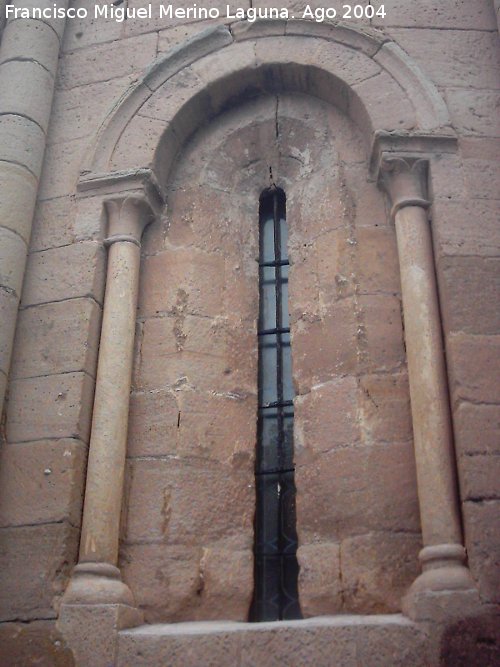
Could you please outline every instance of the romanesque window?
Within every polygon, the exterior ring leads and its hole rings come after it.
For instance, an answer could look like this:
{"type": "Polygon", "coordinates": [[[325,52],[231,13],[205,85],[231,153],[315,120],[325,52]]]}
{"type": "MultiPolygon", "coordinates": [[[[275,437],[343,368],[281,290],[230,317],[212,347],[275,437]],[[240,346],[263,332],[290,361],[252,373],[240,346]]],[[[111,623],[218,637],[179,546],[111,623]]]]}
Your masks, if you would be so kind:
{"type": "Polygon", "coordinates": [[[293,451],[293,425],[294,413],[288,299],[288,277],[289,265],[287,247],[286,201],[284,191],[274,187],[262,193],[259,210],[259,292],[260,296],[258,337],[259,341],[258,416],[258,431],[256,465],[256,482],[257,496],[255,530],[255,588],[251,616],[251,620],[264,621],[300,618],[297,585],[298,566],[296,557],[297,545],[293,451]]]}

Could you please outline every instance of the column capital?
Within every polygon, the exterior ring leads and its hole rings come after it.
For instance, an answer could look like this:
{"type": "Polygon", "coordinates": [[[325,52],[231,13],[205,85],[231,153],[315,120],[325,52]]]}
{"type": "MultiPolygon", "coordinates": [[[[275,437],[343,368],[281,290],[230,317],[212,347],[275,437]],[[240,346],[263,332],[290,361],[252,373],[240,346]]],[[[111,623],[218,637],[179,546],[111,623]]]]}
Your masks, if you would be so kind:
{"type": "Polygon", "coordinates": [[[379,187],[387,192],[391,201],[391,220],[393,220],[397,211],[406,206],[417,206],[428,209],[430,203],[427,196],[427,182],[429,161],[426,157],[384,152],[380,155],[378,174],[378,181],[379,187]]]}
{"type": "Polygon", "coordinates": [[[105,242],[106,246],[119,241],[128,241],[139,245],[143,230],[149,223],[160,215],[164,207],[164,197],[153,171],[145,168],[136,170],[113,172],[102,174],[85,173],[81,175],[77,188],[80,197],[97,197],[101,199],[107,214],[108,220],[105,242]]]}

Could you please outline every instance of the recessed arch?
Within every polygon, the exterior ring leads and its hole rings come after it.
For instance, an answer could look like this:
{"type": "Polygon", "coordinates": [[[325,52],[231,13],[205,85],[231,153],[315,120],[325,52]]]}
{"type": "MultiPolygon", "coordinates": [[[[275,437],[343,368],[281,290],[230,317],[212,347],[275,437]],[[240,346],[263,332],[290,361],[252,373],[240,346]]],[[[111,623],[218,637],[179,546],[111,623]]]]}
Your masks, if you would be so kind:
{"type": "Polygon", "coordinates": [[[272,21],[264,20],[249,24],[245,21],[226,26],[218,26],[204,31],[155,61],[138,82],[128,89],[112,108],[101,127],[96,140],[89,150],[83,172],[86,176],[128,170],[152,168],[161,186],[165,183],[174,157],[196,129],[235,103],[259,94],[287,91],[307,93],[334,104],[350,117],[363,132],[368,154],[377,133],[398,131],[410,134],[451,132],[446,107],[436,88],[399,46],[378,31],[371,29],[360,30],[343,24],[320,24],[309,21],[272,21]]]}

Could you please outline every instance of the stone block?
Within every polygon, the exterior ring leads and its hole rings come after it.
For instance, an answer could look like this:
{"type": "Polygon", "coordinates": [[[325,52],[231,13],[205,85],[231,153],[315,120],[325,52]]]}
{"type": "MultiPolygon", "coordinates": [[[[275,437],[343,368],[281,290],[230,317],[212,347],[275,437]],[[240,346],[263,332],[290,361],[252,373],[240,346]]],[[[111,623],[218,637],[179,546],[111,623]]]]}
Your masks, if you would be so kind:
{"type": "Polygon", "coordinates": [[[324,453],[334,449],[351,445],[360,441],[361,435],[358,413],[358,386],[356,378],[351,376],[344,376],[312,387],[310,392],[295,399],[295,449],[297,463],[304,457],[317,453],[324,453]]]}
{"type": "Polygon", "coordinates": [[[105,276],[105,252],[101,245],[93,242],[83,242],[30,254],[25,276],[22,306],[28,306],[79,297],[90,297],[102,304],[105,276]]]}
{"type": "Polygon", "coordinates": [[[58,86],[62,88],[70,88],[100,81],[105,81],[132,74],[137,74],[154,60],[156,53],[157,34],[153,34],[123,39],[104,44],[95,45],[64,54],[59,67],[58,78],[58,86]]]}
{"type": "Polygon", "coordinates": [[[454,201],[443,199],[435,199],[432,208],[432,215],[433,239],[438,256],[464,255],[495,256],[500,255],[500,227],[498,223],[498,205],[497,201],[477,200],[473,202],[461,199],[454,201]]]}
{"type": "Polygon", "coordinates": [[[500,133],[500,123],[498,119],[498,108],[500,104],[500,93],[496,90],[473,91],[462,88],[450,88],[445,90],[445,95],[453,125],[460,135],[465,136],[498,137],[500,133]]]}
{"type": "Polygon", "coordinates": [[[394,296],[385,295],[360,296],[356,305],[357,327],[357,349],[359,366],[368,372],[399,370],[405,363],[405,351],[403,339],[402,319],[401,314],[402,308],[400,299],[394,296]]]}
{"type": "Polygon", "coordinates": [[[343,540],[340,547],[340,558],[342,565],[342,596],[346,611],[367,614],[395,613],[400,611],[402,598],[420,572],[418,553],[422,546],[420,534],[389,532],[375,532],[364,535],[360,535],[343,540]]]}
{"type": "Polygon", "coordinates": [[[366,127],[366,122],[374,130],[382,130],[393,131],[408,130],[417,125],[415,112],[409,102],[401,93],[401,89],[392,77],[387,72],[383,72],[358,84],[354,84],[350,90],[350,103],[352,107],[352,117],[359,127],[366,127]],[[397,99],[397,104],[393,103],[397,99]]]}
{"type": "Polygon", "coordinates": [[[445,153],[437,155],[430,166],[429,183],[429,192],[431,200],[436,204],[441,200],[452,201],[459,201],[464,198],[464,194],[467,190],[463,165],[463,160],[455,154],[448,154],[445,153]]]}
{"type": "Polygon", "coordinates": [[[47,93],[52,91],[54,86],[54,80],[51,74],[40,65],[31,61],[9,61],[0,65],[0,88],[2,92],[2,113],[23,116],[34,121],[46,132],[48,125],[51,111],[52,95],[47,93]],[[30,95],[25,94],[25,90],[31,90],[30,95]],[[18,81],[23,81],[23,86],[18,85],[18,81]]]}
{"type": "Polygon", "coordinates": [[[413,447],[409,444],[392,443],[367,447],[358,446],[335,450],[316,456],[314,460],[303,465],[296,464],[297,508],[297,528],[303,544],[330,540],[336,542],[349,536],[371,531],[416,532],[420,531],[413,447]]]}
{"type": "Polygon", "coordinates": [[[13,380],[10,384],[10,394],[7,409],[7,440],[13,443],[45,438],[78,438],[87,443],[89,437],[94,385],[93,379],[85,373],[64,373],[64,374],[33,378],[13,380]]]}
{"type": "MultiPolygon", "coordinates": [[[[170,51],[184,43],[189,39],[208,28],[219,24],[219,19],[202,19],[204,20],[187,23],[183,23],[163,29],[160,29],[158,33],[158,54],[162,54],[166,52],[170,51]]],[[[134,29],[127,26],[128,29],[134,29]]]]}
{"type": "Polygon", "coordinates": [[[9,372],[11,357],[12,346],[16,324],[18,308],[18,298],[14,293],[0,287],[0,370],[7,376],[9,372]]]}
{"type": "Polygon", "coordinates": [[[463,402],[454,410],[455,436],[455,441],[457,452],[460,456],[479,454],[500,454],[500,405],[483,405],[463,402]]]}
{"type": "Polygon", "coordinates": [[[298,313],[302,310],[312,311],[310,303],[318,293],[320,304],[329,304],[340,298],[352,296],[354,289],[354,264],[352,238],[352,233],[346,225],[341,228],[321,234],[319,238],[312,242],[310,252],[306,253],[302,261],[294,265],[290,271],[291,310],[298,313]],[[297,268],[300,275],[295,275],[297,268]]]}
{"type": "Polygon", "coordinates": [[[500,291],[500,260],[493,258],[467,257],[444,257],[438,261],[438,272],[445,332],[462,332],[470,334],[500,334],[500,314],[497,309],[491,307],[495,302],[500,291]]]}
{"type": "Polygon", "coordinates": [[[192,459],[154,458],[133,460],[128,463],[127,497],[128,503],[125,539],[127,543],[162,541],[172,545],[183,545],[191,547],[209,547],[222,540],[228,540],[235,549],[248,549],[253,543],[254,493],[254,471],[250,461],[244,470],[236,470],[228,466],[196,462],[192,459]]]}
{"type": "Polygon", "coordinates": [[[178,317],[154,318],[145,321],[142,334],[137,335],[138,354],[136,355],[135,388],[146,389],[157,389],[182,386],[218,392],[229,391],[239,394],[255,393],[257,373],[257,342],[254,332],[230,327],[221,317],[214,320],[204,317],[187,315],[178,317]]]}
{"type": "Polygon", "coordinates": [[[461,456],[458,460],[458,465],[461,485],[460,483],[461,496],[463,501],[472,501],[496,499],[500,501],[500,455],[490,454],[477,454],[473,456],[461,456]]]}
{"type": "Polygon", "coordinates": [[[26,169],[16,164],[0,162],[0,182],[3,192],[10,195],[4,194],[0,200],[0,217],[3,227],[10,229],[20,235],[27,245],[29,241],[38,185],[35,177],[26,169]],[[23,192],[23,198],[18,196],[18,192],[23,192]]]}
{"type": "Polygon", "coordinates": [[[21,667],[21,665],[36,665],[40,667],[74,667],[75,663],[72,652],[56,629],[54,621],[45,621],[33,621],[29,624],[19,623],[3,623],[0,627],[0,664],[11,667],[21,667]]]}
{"type": "Polygon", "coordinates": [[[100,332],[101,310],[99,306],[93,299],[83,298],[34,306],[20,312],[19,317],[11,378],[21,378],[69,372],[84,371],[91,376],[95,376],[100,332]]]}
{"type": "Polygon", "coordinates": [[[67,196],[49,200],[39,201],[36,208],[29,248],[32,253],[57,247],[69,245],[75,241],[73,228],[73,224],[75,213],[75,202],[74,197],[67,196]]]}
{"type": "Polygon", "coordinates": [[[374,4],[373,6],[384,5],[386,17],[375,16],[372,21],[373,26],[384,28],[393,26],[402,27],[428,28],[437,30],[442,29],[491,30],[495,28],[496,22],[492,3],[488,0],[477,0],[471,3],[461,3],[458,7],[455,0],[442,0],[438,3],[422,2],[411,6],[404,0],[386,0],[374,4]]]}
{"type": "Polygon", "coordinates": [[[500,352],[500,336],[472,335],[458,333],[448,336],[447,342],[447,355],[450,378],[450,384],[451,394],[454,401],[463,400],[473,402],[500,403],[500,389],[496,375],[492,370],[496,367],[500,352]]]}
{"type": "Polygon", "coordinates": [[[438,86],[451,87],[460,87],[472,89],[498,89],[500,85],[500,53],[495,32],[485,32],[473,30],[443,30],[439,32],[439,39],[436,38],[436,30],[417,28],[391,28],[391,35],[397,42],[422,68],[438,86]]]}
{"type": "Polygon", "coordinates": [[[128,444],[129,457],[179,455],[229,463],[233,465],[243,465],[249,458],[253,460],[256,432],[257,396],[246,396],[228,393],[215,394],[211,392],[159,390],[132,394],[130,406],[128,444]]]}
{"type": "MultiPolygon", "coordinates": [[[[467,192],[470,198],[492,200],[498,199],[500,190],[499,162],[498,157],[495,159],[491,158],[481,159],[464,159],[464,168],[467,192]]],[[[480,142],[484,145],[483,141],[492,141],[494,140],[471,139],[468,141],[480,142]]],[[[500,151],[500,141],[497,145],[500,151]]]]}
{"type": "Polygon", "coordinates": [[[400,292],[400,283],[399,264],[395,232],[393,227],[385,227],[360,227],[356,229],[355,236],[356,245],[354,246],[355,258],[355,280],[358,294],[390,293],[395,294],[400,292]]]}
{"type": "MultiPolygon", "coordinates": [[[[48,137],[48,144],[70,141],[88,136],[97,131],[106,115],[111,109],[114,101],[120,99],[125,92],[132,86],[136,79],[132,74],[124,77],[83,85],[68,89],[59,89],[55,91],[48,137]]],[[[79,19],[72,19],[68,24],[67,36],[79,19]]],[[[105,19],[98,19],[99,27],[103,25],[105,19]]]]}
{"type": "Polygon", "coordinates": [[[4,621],[13,620],[48,619],[57,617],[57,604],[67,585],[71,567],[76,558],[79,538],[78,530],[64,522],[47,524],[0,529],[0,620],[4,621]]]}
{"type": "Polygon", "coordinates": [[[0,116],[0,160],[15,163],[25,167],[37,178],[39,178],[43,160],[45,144],[45,135],[41,128],[35,122],[21,116],[10,114],[0,116]]]}
{"type": "Polygon", "coordinates": [[[7,61],[18,61],[31,60],[41,65],[52,74],[56,71],[57,67],[59,47],[59,40],[57,35],[51,27],[42,21],[26,19],[10,21],[2,37],[2,53],[0,57],[0,63],[7,61]]]}
{"type": "Polygon", "coordinates": [[[52,441],[47,440],[20,444],[5,444],[0,451],[0,526],[18,526],[67,521],[73,525],[79,525],[81,517],[86,460],[86,448],[84,444],[75,440],[64,439],[52,441]]]}
{"type": "Polygon", "coordinates": [[[49,199],[71,195],[75,194],[84,156],[87,149],[87,141],[80,139],[66,142],[60,142],[47,145],[45,153],[44,166],[40,180],[39,199],[49,199]]]}
{"type": "Polygon", "coordinates": [[[0,287],[7,290],[13,294],[19,299],[22,287],[27,251],[26,243],[19,235],[7,228],[0,227],[0,287]]]}
{"type": "Polygon", "coordinates": [[[412,426],[408,380],[407,373],[372,375],[365,375],[360,378],[360,390],[358,414],[365,443],[382,442],[402,442],[412,440],[412,426]]]}
{"type": "Polygon", "coordinates": [[[176,249],[144,258],[141,270],[141,283],[139,301],[139,317],[155,316],[160,313],[167,313],[180,316],[185,314],[215,317],[223,314],[223,299],[225,287],[225,262],[222,256],[189,249],[176,249]]]}
{"type": "MultiPolygon", "coordinates": [[[[93,5],[90,5],[88,16],[84,18],[75,17],[67,22],[62,48],[62,52],[70,52],[74,50],[106,42],[110,42],[120,39],[123,33],[124,27],[124,22],[117,21],[113,18],[106,18],[103,16],[94,17],[94,12],[93,5]]],[[[76,0],[74,8],[85,7],[89,7],[86,0],[76,0]]]]}
{"type": "Polygon", "coordinates": [[[441,640],[441,652],[439,657],[442,665],[455,665],[477,667],[484,665],[495,665],[500,659],[500,626],[498,614],[494,609],[485,608],[484,613],[459,620],[445,628],[441,640]]]}
{"type": "Polygon", "coordinates": [[[171,161],[181,148],[182,143],[178,138],[172,126],[167,124],[163,121],[136,115],[128,124],[121,135],[110,160],[110,168],[118,170],[139,168],[143,166],[154,164],[156,150],[161,154],[162,145],[168,153],[168,157],[162,156],[158,163],[161,171],[159,175],[160,181],[164,181],[171,161]]]}
{"type": "MultiPolygon", "coordinates": [[[[51,27],[61,40],[65,27],[66,19],[63,17],[51,17],[49,18],[42,18],[41,21],[51,27]]],[[[53,6],[51,0],[23,0],[23,8],[31,9],[35,8],[40,9],[48,8],[52,10],[53,6]]]]}
{"type": "Polygon", "coordinates": [[[294,365],[294,377],[297,393],[302,394],[308,391],[316,384],[330,381],[335,376],[355,373],[358,365],[358,346],[356,333],[357,327],[354,302],[350,299],[344,299],[330,306],[329,312],[322,320],[318,317],[309,319],[303,318],[296,322],[292,321],[292,345],[294,365]]]}
{"type": "Polygon", "coordinates": [[[302,614],[305,618],[333,614],[340,612],[342,608],[342,587],[340,567],[340,551],[339,544],[333,542],[317,544],[301,544],[299,535],[299,548],[297,554],[299,565],[299,576],[298,580],[300,605],[302,614]]]}
{"type": "Polygon", "coordinates": [[[500,500],[486,500],[477,502],[468,501],[462,504],[464,520],[465,538],[469,564],[473,577],[478,584],[481,598],[486,601],[496,603],[500,602],[500,582],[498,576],[500,565],[500,532],[498,528],[498,520],[500,509],[500,500]]]}

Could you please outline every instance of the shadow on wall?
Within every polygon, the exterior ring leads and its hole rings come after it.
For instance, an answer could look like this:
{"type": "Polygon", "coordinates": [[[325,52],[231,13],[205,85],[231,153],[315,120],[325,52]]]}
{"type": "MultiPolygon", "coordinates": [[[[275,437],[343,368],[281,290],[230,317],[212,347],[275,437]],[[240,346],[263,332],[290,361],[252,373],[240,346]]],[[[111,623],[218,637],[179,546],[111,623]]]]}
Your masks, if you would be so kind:
{"type": "Polygon", "coordinates": [[[458,622],[446,629],[441,639],[440,656],[440,667],[494,667],[500,664],[500,611],[495,613],[473,617],[458,622]]]}

